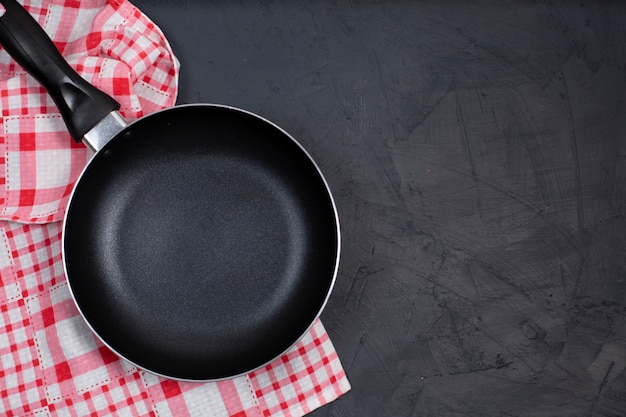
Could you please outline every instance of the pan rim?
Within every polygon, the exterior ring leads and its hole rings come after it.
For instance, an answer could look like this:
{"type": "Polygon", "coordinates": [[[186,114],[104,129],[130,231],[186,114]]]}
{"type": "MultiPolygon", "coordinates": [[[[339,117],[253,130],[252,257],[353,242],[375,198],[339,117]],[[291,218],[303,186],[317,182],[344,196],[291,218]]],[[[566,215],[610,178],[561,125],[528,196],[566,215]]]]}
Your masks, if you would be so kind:
{"type": "Polygon", "coordinates": [[[81,316],[93,334],[109,349],[122,359],[139,369],[161,377],[184,382],[214,382],[232,379],[243,376],[262,368],[279,358],[292,349],[312,328],[320,317],[329,300],[337,278],[341,252],[341,231],[338,210],[329,185],[326,179],[318,165],[310,154],[301,143],[285,130],[275,123],[260,115],[244,109],[230,105],[210,103],[187,103],[156,111],[133,121],[112,137],[96,152],[92,156],[82,170],[71,191],[62,224],[61,251],[64,276],[73,302],[81,316]],[[267,124],[280,132],[301,150],[312,164],[323,184],[332,207],[337,241],[337,247],[332,275],[326,295],[319,308],[316,312],[314,318],[296,340],[280,353],[269,360],[253,368],[231,375],[222,377],[197,379],[180,377],[169,375],[145,367],[128,358],[107,342],[91,324],[80,306],[72,288],[69,276],[66,259],[66,232],[71,205],[74,200],[74,195],[78,187],[95,157],[105,151],[112,140],[122,135],[133,125],[144,119],[174,110],[188,107],[201,108],[199,107],[216,108],[233,111],[255,118],[267,124]]]}

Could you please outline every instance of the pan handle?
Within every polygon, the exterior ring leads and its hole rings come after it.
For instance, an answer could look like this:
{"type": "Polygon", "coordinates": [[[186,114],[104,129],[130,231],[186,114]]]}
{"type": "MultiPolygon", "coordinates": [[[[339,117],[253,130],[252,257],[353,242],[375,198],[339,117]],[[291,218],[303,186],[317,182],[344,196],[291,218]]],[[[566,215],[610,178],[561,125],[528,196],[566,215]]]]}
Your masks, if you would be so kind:
{"type": "Polygon", "coordinates": [[[77,143],[81,142],[84,135],[100,122],[110,113],[120,108],[119,103],[114,99],[90,84],[72,69],[62,56],[46,33],[31,15],[15,0],[0,0],[0,4],[5,7],[4,14],[0,9],[0,43],[22,68],[42,84],[57,106],[64,120],[71,135],[77,143]]]}

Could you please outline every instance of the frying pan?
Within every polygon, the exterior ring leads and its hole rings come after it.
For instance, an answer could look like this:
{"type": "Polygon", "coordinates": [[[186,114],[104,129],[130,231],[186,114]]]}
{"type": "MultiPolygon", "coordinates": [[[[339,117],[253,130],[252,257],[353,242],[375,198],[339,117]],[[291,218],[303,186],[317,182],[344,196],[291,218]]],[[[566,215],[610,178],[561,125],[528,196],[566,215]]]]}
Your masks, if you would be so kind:
{"type": "Polygon", "coordinates": [[[58,107],[73,138],[96,151],[75,185],[63,224],[63,256],[67,282],[78,309],[94,333],[115,353],[141,368],[166,377],[185,380],[214,380],[232,377],[257,369],[283,354],[304,335],[321,312],[333,287],[339,262],[340,238],[337,212],[328,185],[311,157],[297,141],[276,125],[250,112],[227,106],[208,104],[177,106],[147,116],[127,125],[118,113],[119,104],[75,73],[31,16],[14,0],[0,0],[6,11],[0,19],[0,42],[16,61],[44,86],[58,107]]]}

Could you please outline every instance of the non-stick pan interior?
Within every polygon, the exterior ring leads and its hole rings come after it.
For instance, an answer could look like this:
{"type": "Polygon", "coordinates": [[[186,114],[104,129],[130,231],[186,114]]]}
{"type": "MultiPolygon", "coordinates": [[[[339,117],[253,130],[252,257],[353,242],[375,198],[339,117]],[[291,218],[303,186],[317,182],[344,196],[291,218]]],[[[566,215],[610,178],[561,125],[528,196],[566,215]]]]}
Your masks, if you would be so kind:
{"type": "Polygon", "coordinates": [[[94,157],[76,188],[66,221],[64,251],[67,272],[73,295],[89,324],[110,347],[131,361],[151,371],[176,378],[206,380],[233,376],[265,364],[288,348],[306,331],[324,305],[336,272],[339,239],[336,214],[330,194],[318,170],[303,150],[281,130],[254,115],[225,107],[200,105],[179,107],[160,112],[132,124],[94,157]]]}

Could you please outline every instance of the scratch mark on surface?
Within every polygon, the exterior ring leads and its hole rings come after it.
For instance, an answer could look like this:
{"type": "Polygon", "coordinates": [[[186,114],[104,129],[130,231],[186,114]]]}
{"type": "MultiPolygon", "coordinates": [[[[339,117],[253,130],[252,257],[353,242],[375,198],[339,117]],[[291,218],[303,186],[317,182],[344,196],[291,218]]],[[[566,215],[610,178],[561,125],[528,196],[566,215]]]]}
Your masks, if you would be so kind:
{"type": "Polygon", "coordinates": [[[559,265],[560,270],[560,274],[561,282],[563,289],[564,294],[566,294],[567,290],[567,288],[565,278],[563,263],[559,265]]]}
{"type": "Polygon", "coordinates": [[[549,392],[566,394],[575,398],[580,398],[586,400],[590,400],[594,397],[586,391],[549,384],[536,381],[521,381],[513,377],[503,376],[502,374],[492,373],[484,373],[485,377],[503,380],[513,385],[520,385],[526,387],[537,388],[541,388],[549,392]]]}
{"type": "Polygon", "coordinates": [[[460,349],[465,367],[466,371],[471,371],[473,368],[472,364],[473,362],[470,352],[468,352],[466,348],[462,337],[459,329],[457,323],[458,314],[448,307],[447,303],[441,303],[440,306],[443,309],[448,313],[449,318],[452,325],[453,336],[459,349],[460,349]]]}
{"type": "MultiPolygon", "coordinates": [[[[396,196],[400,205],[407,211],[406,204],[404,194],[402,193],[401,186],[399,179],[394,178],[393,174],[397,172],[392,172],[391,164],[386,164],[379,152],[373,150],[372,152],[376,160],[380,166],[386,178],[388,179],[389,183],[393,189],[396,196]]],[[[371,144],[369,147],[371,148],[371,144]]]]}
{"type": "Polygon", "coordinates": [[[438,98],[434,104],[427,110],[412,128],[409,133],[409,137],[419,128],[440,105],[447,97],[452,90],[452,84],[446,90],[442,96],[438,98]]]}
{"type": "MultiPolygon", "coordinates": [[[[516,201],[531,210],[548,224],[564,238],[575,249],[582,258],[583,250],[579,241],[565,228],[559,225],[549,218],[545,212],[520,196],[509,190],[477,176],[475,180],[495,190],[516,201]]],[[[417,161],[428,163],[438,167],[455,173],[464,177],[471,177],[471,175],[466,172],[453,168],[452,168],[441,162],[425,159],[418,156],[410,156],[417,161]]],[[[392,152],[393,155],[401,158],[406,156],[406,155],[394,153],[392,152]]]]}
{"type": "Polygon", "coordinates": [[[363,94],[360,94],[359,97],[359,132],[361,136],[364,136],[366,131],[365,128],[365,103],[363,94]]]}
{"type": "Polygon", "coordinates": [[[577,378],[577,377],[574,373],[570,371],[559,363],[555,361],[554,366],[566,374],[567,374],[569,378],[573,379],[573,380],[577,378]]]}
{"type": "Polygon", "coordinates": [[[414,314],[416,307],[416,302],[412,300],[411,305],[411,306],[408,317],[407,318],[404,323],[405,336],[406,335],[408,335],[413,320],[414,314]]]}
{"type": "Polygon", "coordinates": [[[338,59],[329,59],[324,61],[321,63],[316,63],[315,67],[311,68],[308,68],[304,71],[299,72],[290,76],[285,77],[290,83],[295,81],[299,81],[311,75],[315,76],[319,76],[320,72],[328,67],[332,64],[338,61],[338,59]]]}
{"type": "Polygon", "coordinates": [[[512,280],[501,274],[490,264],[483,264],[484,269],[489,272],[491,276],[495,278],[499,281],[513,288],[520,294],[527,298],[527,299],[532,301],[531,294],[522,286],[516,283],[512,280]]]}
{"type": "Polygon", "coordinates": [[[485,114],[485,109],[483,105],[482,100],[480,96],[482,94],[477,90],[479,89],[475,89],[476,95],[481,109],[481,113],[485,114]]]}
{"type": "Polygon", "coordinates": [[[388,93],[386,83],[384,82],[382,69],[381,68],[379,59],[377,53],[373,51],[374,62],[376,67],[376,72],[378,76],[380,85],[385,103],[386,110],[389,117],[392,121],[391,125],[392,137],[395,142],[397,139],[396,129],[392,112],[388,93]]]}
{"type": "Polygon", "coordinates": [[[575,300],[578,296],[578,292],[582,275],[583,275],[584,268],[586,263],[586,259],[587,258],[583,257],[580,264],[576,277],[572,293],[572,300],[575,300]]]}
{"type": "Polygon", "coordinates": [[[474,275],[470,270],[469,274],[471,278],[478,295],[479,298],[482,298],[482,294],[475,276],[474,275]]]}
{"type": "Polygon", "coordinates": [[[505,343],[498,339],[493,336],[489,333],[485,329],[478,326],[474,323],[464,318],[463,320],[479,332],[483,334],[492,341],[501,347],[507,352],[518,360],[524,365],[529,368],[533,372],[537,373],[537,370],[519,354],[509,348],[505,343]]]}
{"type": "MultiPolygon", "coordinates": [[[[464,296],[450,287],[437,281],[434,275],[430,274],[427,275],[416,273],[416,277],[423,279],[428,282],[435,286],[443,289],[449,293],[454,295],[460,299],[470,304],[476,307],[477,303],[471,299],[464,296]]],[[[399,264],[401,267],[405,265],[399,264]]],[[[411,267],[411,271],[415,272],[411,267]]]]}
{"type": "Polygon", "coordinates": [[[380,272],[384,270],[384,268],[380,268],[374,271],[369,271],[367,267],[362,264],[355,273],[343,304],[344,306],[347,304],[353,293],[357,282],[360,282],[360,287],[354,301],[354,307],[356,308],[360,302],[363,297],[366,285],[365,279],[380,272]]]}
{"type": "MultiPolygon", "coordinates": [[[[520,113],[524,113],[524,120],[518,127],[518,135],[529,157],[537,185],[547,207],[552,206],[554,200],[562,200],[562,192],[559,177],[546,168],[548,164],[545,157],[545,143],[541,138],[539,125],[532,112],[527,110],[537,107],[534,103],[529,103],[524,97],[518,98],[507,97],[507,101],[509,106],[519,109],[520,113]],[[523,107],[519,105],[520,100],[523,104],[523,107]]],[[[508,132],[509,140],[511,142],[511,132],[508,132]]]]}
{"type": "Polygon", "coordinates": [[[598,394],[601,394],[605,386],[608,381],[608,377],[613,367],[615,362],[613,361],[612,361],[609,366],[600,385],[598,390],[598,394]]]}
{"type": "MultiPolygon", "coordinates": [[[[580,245],[584,248],[585,236],[584,226],[585,228],[582,182],[582,175],[578,145],[578,141],[574,121],[574,116],[571,101],[570,92],[565,72],[561,66],[561,73],[563,80],[564,92],[568,108],[569,116],[568,121],[569,125],[572,154],[574,165],[574,175],[576,194],[576,201],[578,224],[578,230],[580,237],[580,245]]],[[[572,293],[572,301],[577,297],[581,279],[586,261],[584,254],[581,254],[582,260],[574,283],[574,287],[572,293]]]]}
{"type": "Polygon", "coordinates": [[[597,393],[594,397],[592,401],[591,407],[589,413],[590,417],[594,415],[595,409],[603,391],[608,381],[608,378],[611,371],[613,367],[615,362],[613,360],[608,367],[608,368],[600,385],[597,393]]]}
{"type": "Polygon", "coordinates": [[[565,73],[562,68],[562,74],[565,96],[568,107],[569,117],[568,119],[569,125],[572,153],[574,163],[575,185],[577,197],[576,204],[577,204],[578,226],[578,230],[584,240],[584,210],[583,201],[582,178],[582,174],[580,162],[580,157],[578,147],[578,141],[574,121],[574,117],[568,84],[565,73]]]}
{"type": "Polygon", "coordinates": [[[355,352],[350,363],[347,368],[348,370],[352,369],[353,366],[356,361],[357,358],[360,353],[366,342],[367,337],[367,333],[363,333],[359,339],[359,340],[356,351],[355,352]]]}
{"type": "Polygon", "coordinates": [[[365,267],[366,266],[362,265],[357,268],[357,270],[352,279],[352,281],[343,304],[345,306],[350,298],[356,284],[358,275],[365,267]]]}
{"type": "Polygon", "coordinates": [[[470,141],[468,136],[466,123],[464,117],[461,103],[458,91],[455,90],[456,111],[461,131],[461,137],[467,160],[470,166],[470,175],[474,182],[476,189],[477,198],[476,199],[476,204],[480,220],[483,218],[482,205],[482,201],[480,193],[480,188],[478,187],[478,183],[476,179],[476,173],[473,154],[470,141]]]}
{"type": "Polygon", "coordinates": [[[443,313],[441,313],[429,326],[426,332],[424,333],[428,334],[429,333],[438,326],[439,322],[443,319],[443,313]]]}

